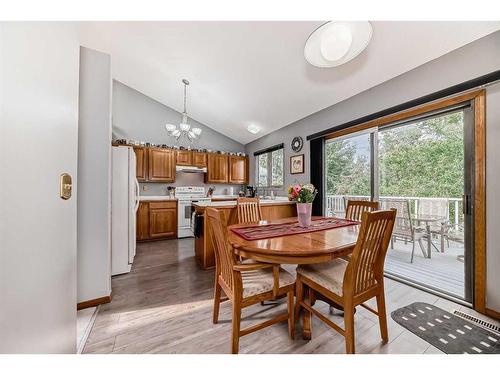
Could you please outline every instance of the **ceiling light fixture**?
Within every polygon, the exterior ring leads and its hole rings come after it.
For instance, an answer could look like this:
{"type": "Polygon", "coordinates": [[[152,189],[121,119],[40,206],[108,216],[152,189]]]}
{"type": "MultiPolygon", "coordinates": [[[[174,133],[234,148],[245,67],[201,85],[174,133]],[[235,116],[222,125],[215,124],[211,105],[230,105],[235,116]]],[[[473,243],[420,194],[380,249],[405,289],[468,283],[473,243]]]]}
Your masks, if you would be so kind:
{"type": "Polygon", "coordinates": [[[183,79],[182,82],[184,85],[184,109],[182,115],[182,119],[178,129],[176,125],[166,123],[165,128],[170,136],[174,138],[177,142],[183,136],[191,142],[197,140],[200,136],[202,132],[202,128],[193,128],[187,123],[188,117],[186,106],[187,100],[187,86],[189,85],[189,81],[187,79],[183,79]]]}
{"type": "Polygon", "coordinates": [[[309,37],[304,48],[304,55],[306,60],[312,65],[319,67],[334,67],[344,64],[358,56],[368,45],[374,32],[369,21],[358,21],[348,22],[332,21],[324,24],[317,28],[309,37]]]}
{"type": "Polygon", "coordinates": [[[252,124],[247,127],[247,131],[254,135],[260,132],[260,130],[261,130],[259,126],[252,124]]]}

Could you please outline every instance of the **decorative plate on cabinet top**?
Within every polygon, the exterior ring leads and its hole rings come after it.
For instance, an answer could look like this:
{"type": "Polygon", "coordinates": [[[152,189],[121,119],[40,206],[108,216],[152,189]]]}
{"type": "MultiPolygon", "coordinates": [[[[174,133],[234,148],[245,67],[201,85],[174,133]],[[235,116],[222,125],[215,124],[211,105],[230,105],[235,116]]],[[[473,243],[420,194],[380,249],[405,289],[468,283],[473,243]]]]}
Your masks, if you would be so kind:
{"type": "Polygon", "coordinates": [[[294,137],[291,143],[291,147],[294,152],[298,152],[302,149],[303,145],[303,138],[299,136],[295,137],[294,137]]]}

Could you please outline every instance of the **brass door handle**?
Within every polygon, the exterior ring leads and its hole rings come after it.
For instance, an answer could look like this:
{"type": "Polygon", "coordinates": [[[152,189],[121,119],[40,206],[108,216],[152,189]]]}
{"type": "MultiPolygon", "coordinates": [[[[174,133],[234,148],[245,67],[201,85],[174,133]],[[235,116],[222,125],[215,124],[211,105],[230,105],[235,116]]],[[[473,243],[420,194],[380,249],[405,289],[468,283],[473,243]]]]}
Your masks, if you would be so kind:
{"type": "Polygon", "coordinates": [[[72,192],[72,177],[68,173],[64,173],[60,175],[60,197],[65,200],[67,200],[71,198],[72,192]]]}

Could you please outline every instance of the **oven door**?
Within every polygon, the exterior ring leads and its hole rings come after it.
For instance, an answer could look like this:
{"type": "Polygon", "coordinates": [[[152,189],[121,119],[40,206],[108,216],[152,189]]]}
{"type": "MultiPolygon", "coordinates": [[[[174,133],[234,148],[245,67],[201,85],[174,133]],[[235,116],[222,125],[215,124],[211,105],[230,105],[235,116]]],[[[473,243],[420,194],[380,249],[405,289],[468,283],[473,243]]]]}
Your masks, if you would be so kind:
{"type": "Polygon", "coordinates": [[[179,202],[178,223],[178,227],[181,228],[190,228],[191,226],[191,218],[193,210],[192,203],[192,201],[188,201],[182,200],[179,202]]]}

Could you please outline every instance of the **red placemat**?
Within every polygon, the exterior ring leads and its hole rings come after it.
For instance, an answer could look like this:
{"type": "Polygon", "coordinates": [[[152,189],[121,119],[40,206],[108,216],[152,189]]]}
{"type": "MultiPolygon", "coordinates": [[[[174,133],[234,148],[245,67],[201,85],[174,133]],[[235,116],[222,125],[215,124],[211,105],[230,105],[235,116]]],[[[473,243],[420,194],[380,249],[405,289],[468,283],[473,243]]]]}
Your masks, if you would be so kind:
{"type": "Polygon", "coordinates": [[[278,237],[299,234],[331,229],[352,225],[361,224],[357,221],[330,217],[326,218],[318,218],[313,220],[311,226],[307,227],[301,227],[297,222],[278,224],[272,224],[257,226],[242,227],[236,228],[230,228],[233,232],[244,239],[249,241],[276,237],[278,237]]]}

